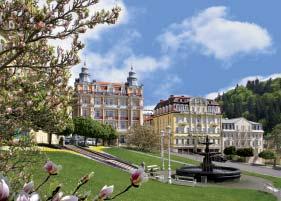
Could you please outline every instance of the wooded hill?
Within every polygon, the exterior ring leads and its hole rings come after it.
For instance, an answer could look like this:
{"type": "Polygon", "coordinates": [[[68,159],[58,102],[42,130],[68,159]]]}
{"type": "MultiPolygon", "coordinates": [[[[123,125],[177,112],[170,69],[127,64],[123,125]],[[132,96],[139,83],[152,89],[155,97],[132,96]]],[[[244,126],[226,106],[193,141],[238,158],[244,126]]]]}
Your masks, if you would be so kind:
{"type": "Polygon", "coordinates": [[[274,79],[270,79],[266,81],[260,81],[257,79],[253,81],[248,81],[246,86],[236,86],[236,88],[220,95],[216,99],[220,104],[222,108],[224,117],[229,118],[234,118],[243,116],[249,120],[262,123],[265,133],[270,133],[272,129],[276,124],[281,123],[281,78],[274,79]]]}

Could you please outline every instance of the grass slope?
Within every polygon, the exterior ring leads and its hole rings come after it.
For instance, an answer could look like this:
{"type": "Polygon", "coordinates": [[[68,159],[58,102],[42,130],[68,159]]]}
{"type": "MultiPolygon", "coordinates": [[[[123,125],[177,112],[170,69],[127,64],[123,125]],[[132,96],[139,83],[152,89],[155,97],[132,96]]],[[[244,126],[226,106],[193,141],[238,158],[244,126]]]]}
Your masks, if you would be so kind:
{"type": "MultiPolygon", "coordinates": [[[[132,189],[126,194],[116,199],[122,201],[181,201],[185,200],[192,201],[268,201],[275,201],[276,199],[272,195],[262,192],[258,192],[253,190],[217,188],[205,187],[191,187],[171,185],[160,183],[156,181],[149,181],[138,189],[132,189]]],[[[109,185],[114,184],[116,193],[125,188],[129,183],[129,174],[125,172],[97,163],[89,159],[69,153],[62,153],[50,152],[46,154],[51,160],[58,164],[64,166],[59,175],[55,176],[56,178],[51,178],[50,182],[42,188],[42,193],[51,192],[59,183],[63,184],[62,190],[67,194],[72,192],[75,188],[74,184],[76,184],[80,177],[92,171],[95,171],[95,176],[80,192],[92,191],[90,201],[99,190],[105,184],[109,185]]],[[[45,178],[46,174],[42,171],[42,167],[33,167],[32,171],[34,175],[34,180],[37,185],[39,183],[45,178]]]]}
{"type": "MultiPolygon", "coordinates": [[[[151,153],[147,153],[139,152],[122,148],[105,148],[107,149],[103,149],[103,151],[120,158],[126,161],[136,164],[140,164],[144,161],[146,165],[158,165],[160,168],[162,165],[162,163],[160,158],[157,158],[159,155],[151,153]],[[153,156],[157,156],[157,157],[153,157],[153,156]]],[[[174,170],[184,165],[184,164],[181,163],[192,164],[199,164],[198,162],[188,159],[181,157],[175,156],[171,156],[171,160],[179,161],[183,163],[171,162],[172,169],[174,170]]],[[[168,162],[169,161],[165,160],[165,166],[167,169],[168,165],[168,162]]],[[[166,160],[168,157],[166,154],[165,156],[166,160]]]]}

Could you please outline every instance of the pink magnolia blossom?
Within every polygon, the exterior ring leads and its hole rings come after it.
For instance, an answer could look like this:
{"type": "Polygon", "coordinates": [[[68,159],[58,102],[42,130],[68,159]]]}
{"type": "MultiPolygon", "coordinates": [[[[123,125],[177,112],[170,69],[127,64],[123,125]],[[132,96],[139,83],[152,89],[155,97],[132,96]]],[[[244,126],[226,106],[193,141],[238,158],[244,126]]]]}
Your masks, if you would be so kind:
{"type": "Polygon", "coordinates": [[[60,201],[78,201],[78,197],[71,195],[67,195],[69,196],[65,196],[60,199],[60,201]]]}
{"type": "Polygon", "coordinates": [[[25,183],[24,188],[23,186],[23,191],[29,194],[30,193],[33,191],[34,187],[34,182],[32,181],[28,183],[25,183]]]}
{"type": "Polygon", "coordinates": [[[16,199],[16,201],[39,201],[40,199],[39,194],[37,193],[33,193],[30,195],[27,193],[23,191],[22,192],[21,191],[16,199]]]}
{"type": "Polygon", "coordinates": [[[6,107],[6,111],[8,114],[12,113],[12,108],[8,107],[7,109],[6,107]]]}
{"type": "Polygon", "coordinates": [[[41,21],[37,23],[36,26],[37,29],[41,29],[45,27],[45,23],[41,21]]]}
{"type": "Polygon", "coordinates": [[[51,161],[47,161],[45,165],[44,166],[45,171],[51,175],[55,175],[58,174],[58,173],[61,168],[61,166],[57,165],[51,161]]]}
{"type": "Polygon", "coordinates": [[[137,170],[133,170],[132,174],[131,172],[131,178],[130,176],[131,183],[134,187],[138,187],[140,185],[144,182],[148,180],[148,178],[143,168],[138,168],[137,170]]]}
{"type": "Polygon", "coordinates": [[[27,103],[27,106],[30,106],[34,103],[31,101],[27,101],[26,105],[27,103]]]}
{"type": "Polygon", "coordinates": [[[59,193],[56,193],[52,200],[53,201],[60,201],[62,199],[63,193],[61,192],[57,192],[59,193]]]}
{"type": "Polygon", "coordinates": [[[114,187],[113,185],[109,186],[106,185],[100,190],[98,198],[100,199],[98,200],[103,200],[109,197],[110,197],[113,192],[114,187]]]}
{"type": "Polygon", "coordinates": [[[5,181],[3,180],[5,179],[1,179],[0,184],[0,201],[4,201],[8,200],[9,192],[9,188],[5,181]]]}

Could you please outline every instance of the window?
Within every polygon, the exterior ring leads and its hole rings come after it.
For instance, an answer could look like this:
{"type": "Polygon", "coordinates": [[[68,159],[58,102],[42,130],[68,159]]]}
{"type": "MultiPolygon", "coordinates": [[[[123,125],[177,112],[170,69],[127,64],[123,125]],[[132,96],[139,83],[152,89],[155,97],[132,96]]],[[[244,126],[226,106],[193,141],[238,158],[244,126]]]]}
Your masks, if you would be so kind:
{"type": "Polygon", "coordinates": [[[121,110],[120,113],[120,117],[126,118],[127,116],[127,110],[121,110]]]}
{"type": "Polygon", "coordinates": [[[138,117],[138,112],[137,111],[133,111],[133,117],[138,117]]]}
{"type": "Polygon", "coordinates": [[[82,99],[82,103],[85,104],[89,104],[90,102],[90,98],[86,97],[83,97],[82,99]]]}
{"type": "Polygon", "coordinates": [[[94,116],[96,118],[100,118],[101,116],[101,112],[98,108],[97,110],[96,108],[94,116]]]}
{"type": "Polygon", "coordinates": [[[184,144],[184,139],[182,139],[182,144],[184,144]]]}
{"type": "Polygon", "coordinates": [[[120,129],[127,129],[127,122],[125,121],[120,121],[120,129]]]}
{"type": "Polygon", "coordinates": [[[101,105],[101,98],[96,97],[94,100],[95,104],[97,105],[101,105]]]}
{"type": "Polygon", "coordinates": [[[112,110],[106,110],[106,117],[114,117],[114,111],[112,110]]]}
{"type": "Polygon", "coordinates": [[[83,90],[86,91],[88,90],[88,86],[87,85],[83,85],[83,90]]]}
{"type": "Polygon", "coordinates": [[[105,104],[108,105],[114,105],[114,99],[110,98],[106,98],[105,100],[105,104]]]}
{"type": "Polygon", "coordinates": [[[176,139],[176,145],[178,145],[179,141],[180,140],[176,139]]]}
{"type": "Polygon", "coordinates": [[[85,117],[86,117],[88,112],[87,108],[83,108],[82,111],[82,116],[85,117]]]}
{"type": "Polygon", "coordinates": [[[127,100],[123,98],[124,99],[120,99],[120,105],[123,106],[127,106],[127,100]]]}
{"type": "Polygon", "coordinates": [[[139,100],[133,100],[132,103],[133,106],[139,106],[139,100]]]}

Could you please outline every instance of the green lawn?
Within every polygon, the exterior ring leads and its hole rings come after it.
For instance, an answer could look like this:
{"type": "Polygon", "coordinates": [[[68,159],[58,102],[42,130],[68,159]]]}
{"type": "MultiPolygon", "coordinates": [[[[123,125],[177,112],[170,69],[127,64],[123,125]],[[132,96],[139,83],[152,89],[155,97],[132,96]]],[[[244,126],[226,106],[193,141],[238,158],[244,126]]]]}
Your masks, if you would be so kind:
{"type": "MultiPolygon", "coordinates": [[[[120,158],[124,160],[138,165],[142,163],[144,161],[146,165],[157,165],[161,167],[162,163],[160,158],[152,157],[153,156],[148,156],[141,152],[137,152],[135,151],[122,148],[104,148],[103,151],[120,158]]],[[[171,156],[171,159],[174,160],[182,162],[188,164],[200,164],[197,162],[192,160],[177,156],[171,156]]],[[[173,170],[182,166],[184,165],[182,163],[172,162],[171,161],[171,166],[173,170]]],[[[168,161],[166,160],[165,160],[165,166],[167,169],[168,165],[168,161]]],[[[160,156],[154,153],[146,153],[148,154],[156,156],[160,156]]],[[[167,155],[164,156],[167,158],[167,155]]]]}
{"type": "MultiPolygon", "coordinates": [[[[125,201],[182,201],[186,200],[191,201],[268,201],[275,201],[276,199],[271,195],[266,193],[253,190],[239,189],[232,189],[208,187],[194,187],[180,186],[165,184],[155,181],[149,181],[141,186],[139,189],[132,189],[126,194],[116,199],[116,201],[120,200],[125,201]]],[[[129,174],[120,170],[106,166],[80,156],[69,153],[61,153],[51,152],[47,154],[50,159],[58,164],[62,164],[63,168],[58,176],[53,176],[57,178],[51,178],[51,182],[44,186],[41,193],[46,194],[46,192],[50,192],[58,184],[63,184],[63,190],[66,194],[71,192],[75,189],[74,184],[76,184],[80,177],[89,172],[94,171],[96,176],[79,192],[91,191],[92,197],[88,200],[92,200],[93,194],[97,193],[100,188],[106,184],[108,185],[115,184],[115,193],[125,188],[129,183],[129,174]]],[[[37,184],[47,175],[42,171],[42,167],[37,167],[37,170],[33,170],[35,183],[37,184]]]]}
{"type": "MultiPolygon", "coordinates": [[[[106,148],[102,150],[113,155],[119,157],[124,160],[137,164],[139,164],[143,161],[145,161],[147,165],[153,164],[160,165],[161,163],[160,159],[154,158],[150,156],[143,155],[142,152],[138,152],[122,148],[106,148]]],[[[275,187],[280,188],[281,188],[281,178],[265,175],[249,172],[243,171],[242,174],[263,178],[268,180],[272,182],[275,187]]],[[[198,162],[193,160],[178,156],[171,156],[172,159],[190,164],[198,165],[200,163],[198,162]]],[[[181,166],[181,164],[176,163],[172,163],[172,170],[181,166]]],[[[155,153],[150,154],[153,155],[159,156],[155,153]]],[[[165,166],[167,167],[167,162],[166,160],[165,166]]],[[[164,156],[167,157],[167,155],[164,156]]]]}

